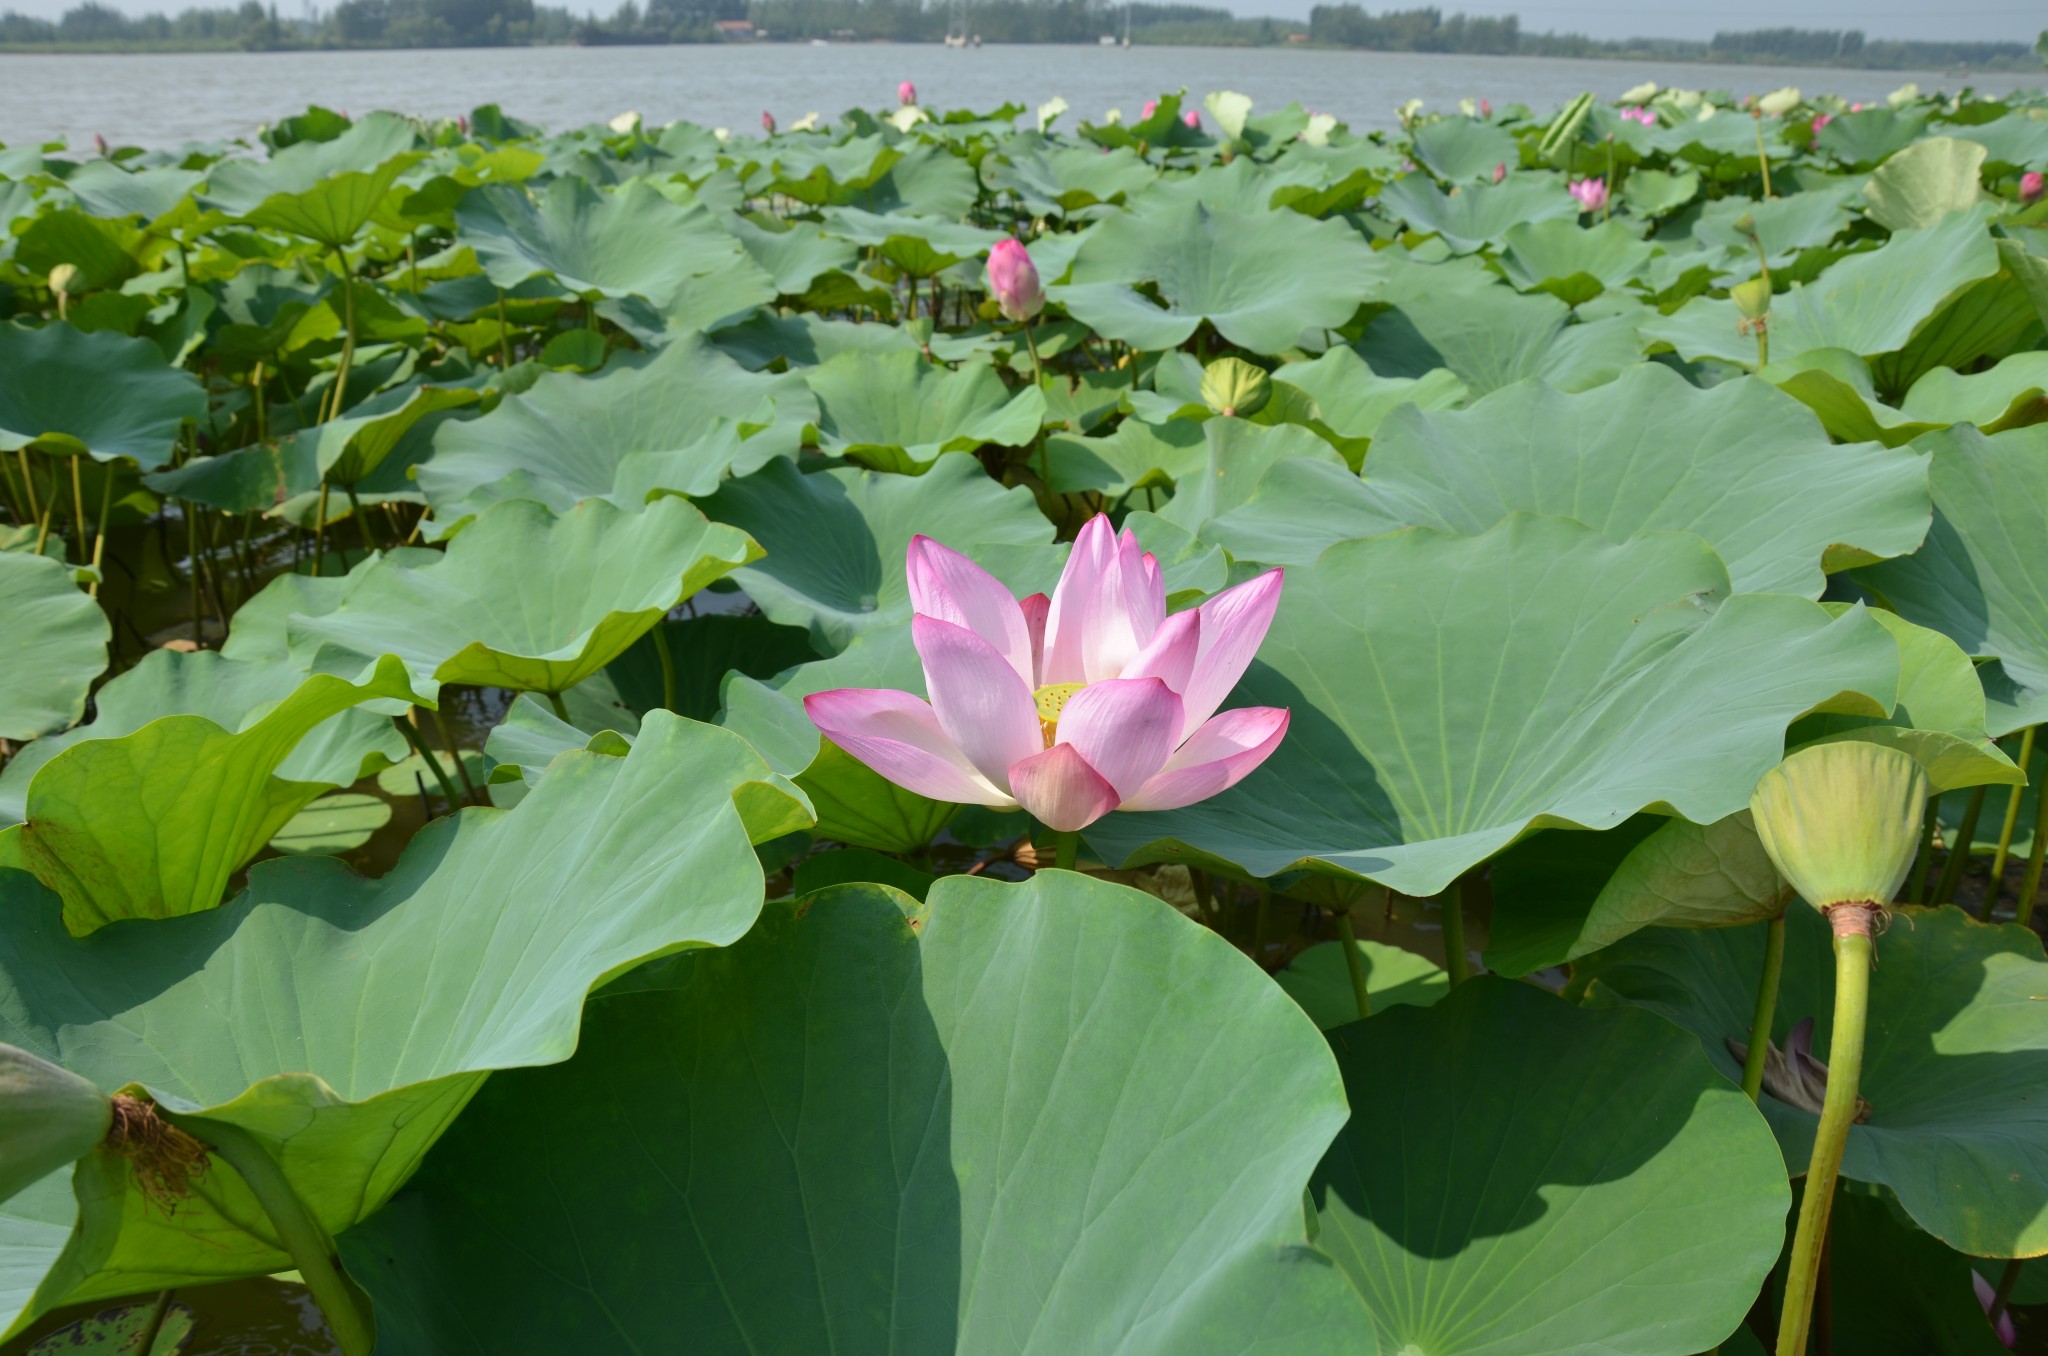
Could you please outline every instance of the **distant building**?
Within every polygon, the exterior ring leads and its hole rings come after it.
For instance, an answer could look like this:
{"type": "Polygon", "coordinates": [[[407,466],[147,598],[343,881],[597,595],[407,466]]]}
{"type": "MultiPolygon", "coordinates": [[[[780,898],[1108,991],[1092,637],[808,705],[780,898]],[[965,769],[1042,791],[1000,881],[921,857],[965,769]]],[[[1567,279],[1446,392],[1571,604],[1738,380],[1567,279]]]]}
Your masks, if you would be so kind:
{"type": "Polygon", "coordinates": [[[723,38],[750,40],[759,36],[753,23],[747,20],[717,20],[714,26],[723,38]]]}

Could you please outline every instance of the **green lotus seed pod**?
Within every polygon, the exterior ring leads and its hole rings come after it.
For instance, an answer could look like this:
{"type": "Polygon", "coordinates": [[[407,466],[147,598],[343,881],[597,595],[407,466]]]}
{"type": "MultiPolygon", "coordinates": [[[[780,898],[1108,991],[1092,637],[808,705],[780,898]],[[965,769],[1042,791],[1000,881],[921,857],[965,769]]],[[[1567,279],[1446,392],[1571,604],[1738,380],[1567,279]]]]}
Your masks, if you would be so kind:
{"type": "Polygon", "coordinates": [[[1233,356],[1213,361],[1205,368],[1200,389],[1203,400],[1216,414],[1248,417],[1264,407],[1270,397],[1270,383],[1267,373],[1253,364],[1233,356]]]}
{"type": "Polygon", "coordinates": [[[1763,318],[1770,310],[1772,295],[1770,284],[1759,277],[1732,287],[1730,294],[1740,313],[1747,320],[1753,321],[1763,318]]]}
{"type": "Polygon", "coordinates": [[[1733,227],[1739,233],[1747,237],[1754,236],[1756,231],[1755,219],[1751,213],[1744,213],[1734,221],[1733,227]]]}
{"type": "Polygon", "coordinates": [[[78,268],[74,265],[67,262],[58,264],[51,268],[48,277],[48,286],[52,293],[69,294],[78,276],[78,268]]]}
{"type": "Polygon", "coordinates": [[[91,1082],[15,1046],[0,1044],[0,1202],[89,1152],[108,1135],[112,1116],[110,1101],[91,1082]]]}
{"type": "Polygon", "coordinates": [[[1845,740],[1800,748],[1763,776],[1751,796],[1751,810],[1762,846],[1781,875],[1810,904],[1824,912],[1838,904],[1888,905],[1905,879],[1916,853],[1930,786],[1917,760],[1904,752],[1868,742],[1845,740]]]}

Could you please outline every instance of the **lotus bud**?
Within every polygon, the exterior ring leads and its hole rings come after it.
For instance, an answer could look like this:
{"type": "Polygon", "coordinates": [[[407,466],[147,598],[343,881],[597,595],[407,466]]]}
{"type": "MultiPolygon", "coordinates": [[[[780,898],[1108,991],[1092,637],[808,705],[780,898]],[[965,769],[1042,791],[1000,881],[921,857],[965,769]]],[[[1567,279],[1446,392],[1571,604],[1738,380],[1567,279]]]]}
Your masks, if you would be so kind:
{"type": "MultiPolygon", "coordinates": [[[[1772,1041],[1765,1044],[1762,1089],[1781,1102],[1818,1117],[1823,1108],[1829,1075],[1828,1065],[1813,1057],[1811,1050],[1815,1021],[1808,1016],[1792,1027],[1782,1048],[1772,1041]]],[[[1749,1045],[1724,1037],[1726,1048],[1738,1062],[1747,1062],[1749,1045]]],[[[1871,1103],[1859,1096],[1852,1122],[1858,1124],[1868,1123],[1872,1110],[1871,1103]]]]}
{"type": "Polygon", "coordinates": [[[1772,298],[1771,284],[1765,279],[1757,278],[1737,285],[1731,289],[1730,294],[1744,320],[1753,323],[1763,320],[1769,314],[1772,298]]]}
{"type": "Polygon", "coordinates": [[[1497,185],[1503,182],[1507,174],[1507,168],[1504,162],[1497,164],[1492,174],[1492,182],[1497,185]]]}
{"type": "Polygon", "coordinates": [[[1481,116],[1486,119],[1491,119],[1493,110],[1489,99],[1482,98],[1479,104],[1481,116]]]}
{"type": "Polygon", "coordinates": [[[1158,100],[1148,100],[1142,105],[1140,117],[1140,121],[1149,121],[1156,113],[1158,106],[1158,100]]]}
{"type": "Polygon", "coordinates": [[[1751,213],[1746,212],[1735,220],[1733,227],[1741,235],[1752,238],[1756,235],[1756,225],[1754,217],[1751,213]]]}
{"type": "Polygon", "coordinates": [[[1633,87],[1623,93],[1620,97],[1620,101],[1625,104],[1639,104],[1646,103],[1660,92],[1660,86],[1654,81],[1648,81],[1633,87]]]}
{"type": "Polygon", "coordinates": [[[103,135],[95,132],[93,138],[97,154],[104,158],[110,155],[110,147],[103,135]]]}
{"type": "Polygon", "coordinates": [[[1183,111],[1182,119],[1187,128],[1199,130],[1201,123],[1199,111],[1192,109],[1183,111]]]}
{"type": "Polygon", "coordinates": [[[761,125],[765,135],[773,136],[777,129],[775,120],[771,112],[764,110],[761,115],[761,125]]]}
{"type": "Polygon", "coordinates": [[[1815,116],[1811,124],[1810,130],[1816,134],[1825,128],[1833,120],[1834,114],[1823,112],[1815,116]]]}
{"type": "Polygon", "coordinates": [[[1601,212],[1608,204],[1608,191],[1604,178],[1595,177],[1568,182],[1568,191],[1586,213],[1601,212]]]}
{"type": "Polygon", "coordinates": [[[49,1174],[81,1158],[106,1138],[112,1124],[112,1103],[91,1082],[15,1046],[0,1044],[0,1202],[49,1174]]]}
{"type": "Polygon", "coordinates": [[[77,280],[78,270],[76,266],[65,261],[52,267],[48,276],[48,285],[51,292],[61,297],[67,297],[72,294],[73,286],[77,280]]]}
{"type": "Polygon", "coordinates": [[[1253,415],[1266,405],[1271,393],[1268,374],[1254,364],[1235,357],[1227,357],[1212,362],[1205,368],[1200,387],[1203,400],[1212,411],[1224,417],[1253,415]]]}
{"type": "Polygon", "coordinates": [[[899,83],[897,92],[900,106],[906,107],[915,106],[918,100],[915,84],[907,79],[899,83]]]}
{"type": "Polygon", "coordinates": [[[1856,739],[1810,745],[1789,755],[1759,781],[1749,802],[1760,841],[1778,872],[1799,895],[1842,927],[1843,919],[1830,911],[1840,906],[1859,906],[1841,912],[1863,914],[1887,907],[1904,881],[1915,857],[1930,787],[1917,759],[1896,749],[1856,739]]]}
{"type": "Polygon", "coordinates": [[[1763,114],[1775,117],[1782,116],[1797,107],[1802,101],[1801,91],[1796,87],[1787,86],[1771,92],[1756,100],[1756,110],[1763,114]]]}
{"type": "Polygon", "coordinates": [[[469,137],[471,130],[470,121],[466,114],[458,114],[456,120],[460,135],[465,138],[469,137]]]}
{"type": "Polygon", "coordinates": [[[1012,237],[1000,241],[991,249],[987,267],[987,278],[990,290],[1003,314],[1012,321],[1030,321],[1043,309],[1045,298],[1038,273],[1024,245],[1012,237]]]}
{"type": "Polygon", "coordinates": [[[635,132],[641,125],[642,119],[638,112],[629,110],[616,116],[609,121],[608,126],[614,133],[627,134],[635,132]]]}
{"type": "Polygon", "coordinates": [[[2048,190],[2048,180],[2041,171],[2029,171],[2022,175],[2019,187],[2020,197],[2023,204],[2031,204],[2041,199],[2048,190]]]}

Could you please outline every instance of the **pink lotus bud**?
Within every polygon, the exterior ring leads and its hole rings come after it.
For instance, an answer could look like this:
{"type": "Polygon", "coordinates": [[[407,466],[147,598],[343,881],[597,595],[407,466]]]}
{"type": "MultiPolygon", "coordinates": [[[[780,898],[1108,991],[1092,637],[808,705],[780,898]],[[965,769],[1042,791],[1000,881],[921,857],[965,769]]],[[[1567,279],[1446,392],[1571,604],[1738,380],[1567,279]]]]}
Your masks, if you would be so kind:
{"type": "Polygon", "coordinates": [[[1480,111],[1482,118],[1491,119],[1493,110],[1489,99],[1482,98],[1479,103],[1480,111]]]}
{"type": "Polygon", "coordinates": [[[1043,309],[1045,298],[1038,273],[1024,245],[1013,237],[999,241],[991,250],[987,266],[987,277],[990,289],[1004,315],[1013,321],[1028,321],[1043,309]]]}
{"type": "Polygon", "coordinates": [[[1593,177],[1582,180],[1569,181],[1568,191],[1580,204],[1583,211],[1589,213],[1602,211],[1608,203],[1608,191],[1603,177],[1593,177]]]}
{"type": "Polygon", "coordinates": [[[1853,113],[1863,111],[1868,105],[1862,102],[1856,102],[1851,104],[1849,111],[1853,113]]]}
{"type": "Polygon", "coordinates": [[[466,114],[458,114],[456,121],[459,133],[465,137],[469,136],[471,128],[469,119],[466,114]]]}
{"type": "Polygon", "coordinates": [[[904,80],[899,85],[897,90],[900,105],[907,107],[916,105],[918,101],[917,91],[914,84],[908,80],[904,80]]]}
{"type": "Polygon", "coordinates": [[[93,138],[97,153],[105,158],[109,153],[109,146],[103,135],[95,132],[93,138]]]}
{"type": "Polygon", "coordinates": [[[1157,100],[1147,100],[1141,110],[1141,121],[1150,120],[1157,111],[1158,105],[1157,100]]]}
{"type": "Polygon", "coordinates": [[[2043,197],[2048,190],[2048,180],[2041,171],[2030,171],[2022,175],[2020,182],[2020,195],[2022,203],[2031,204],[2043,197]]]}
{"type": "Polygon", "coordinates": [[[1811,130],[1816,134],[1826,127],[1833,119],[1834,115],[1826,112],[1816,115],[1811,124],[1811,130]]]}
{"type": "Polygon", "coordinates": [[[1201,124],[1200,113],[1192,108],[1183,112],[1182,119],[1186,127],[1199,130],[1201,124]]]}
{"type": "Polygon", "coordinates": [[[1504,162],[1497,164],[1492,174],[1492,183],[1499,184],[1503,182],[1507,173],[1507,168],[1504,162]]]}
{"type": "Polygon", "coordinates": [[[776,121],[771,112],[764,110],[761,115],[761,124],[764,131],[767,135],[775,135],[777,127],[776,121]]]}
{"type": "MultiPolygon", "coordinates": [[[[2000,1314],[1994,1332],[1998,1341],[2009,1350],[2017,1346],[2017,1335],[2015,1325],[2009,1310],[2000,1314]]],[[[1972,1271],[1972,1277],[1975,1294],[1987,1317],[1996,1300],[1996,1290],[1981,1274],[1972,1271]]]]}

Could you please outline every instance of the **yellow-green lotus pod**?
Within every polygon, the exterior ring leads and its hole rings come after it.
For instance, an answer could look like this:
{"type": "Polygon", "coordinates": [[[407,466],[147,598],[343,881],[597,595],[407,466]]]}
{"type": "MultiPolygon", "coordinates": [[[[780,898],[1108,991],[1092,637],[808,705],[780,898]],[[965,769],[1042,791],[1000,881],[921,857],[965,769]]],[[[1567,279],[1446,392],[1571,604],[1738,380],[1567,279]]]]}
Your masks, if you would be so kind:
{"type": "Polygon", "coordinates": [[[112,1120],[111,1102],[91,1082],[15,1046],[0,1044],[0,1202],[50,1173],[84,1156],[106,1137],[112,1120]]]}
{"type": "Polygon", "coordinates": [[[1797,87],[1787,86],[1771,92],[1758,99],[1757,106],[1760,111],[1769,116],[1781,116],[1799,106],[1802,100],[1802,93],[1797,87]]]}
{"type": "Polygon", "coordinates": [[[1218,415],[1248,417],[1263,408],[1270,396],[1269,375],[1257,366],[1239,358],[1227,357],[1210,363],[1204,370],[1200,388],[1204,402],[1218,415]]]}
{"type": "Polygon", "coordinates": [[[1887,905],[1900,889],[1916,853],[1929,787],[1918,761],[1904,752],[1868,742],[1847,740],[1800,748],[1763,776],[1751,796],[1751,810],[1763,847],[1782,877],[1810,904],[1824,912],[1836,904],[1887,905]]]}
{"type": "Polygon", "coordinates": [[[1753,322],[1766,316],[1770,310],[1772,295],[1771,284],[1766,280],[1760,278],[1747,281],[1731,288],[1730,295],[1742,317],[1753,322]]]}
{"type": "Polygon", "coordinates": [[[80,270],[74,265],[65,261],[52,267],[48,276],[48,285],[51,292],[58,294],[69,294],[80,270]]]}

